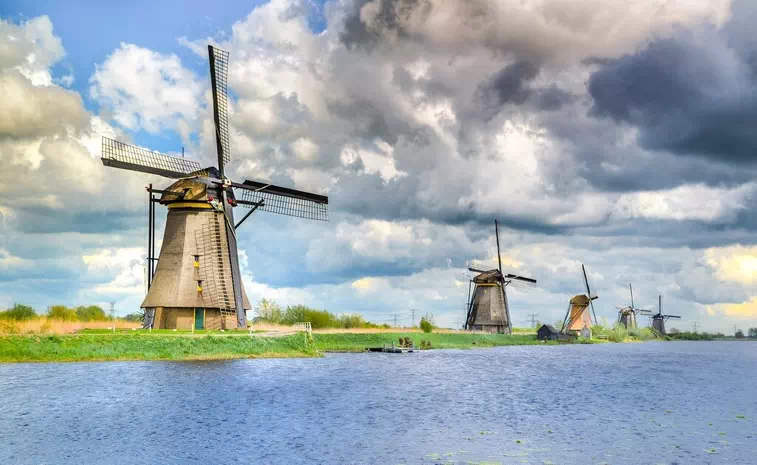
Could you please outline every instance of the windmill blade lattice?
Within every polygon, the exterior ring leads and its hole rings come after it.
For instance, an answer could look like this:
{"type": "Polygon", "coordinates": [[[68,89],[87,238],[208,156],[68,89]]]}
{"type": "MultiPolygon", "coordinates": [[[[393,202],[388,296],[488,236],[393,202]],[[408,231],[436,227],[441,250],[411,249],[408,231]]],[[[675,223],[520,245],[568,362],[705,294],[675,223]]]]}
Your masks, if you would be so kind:
{"type": "Polygon", "coordinates": [[[216,134],[218,153],[219,170],[224,174],[224,165],[230,162],[231,158],[230,149],[228,105],[228,88],[227,83],[229,63],[229,52],[208,45],[209,58],[211,75],[211,83],[214,100],[214,119],[216,127],[216,134]]]}
{"type": "Polygon", "coordinates": [[[483,272],[497,269],[498,267],[497,263],[492,260],[477,260],[473,259],[466,262],[466,266],[469,270],[474,271],[483,272]]]}
{"type": "Polygon", "coordinates": [[[260,210],[278,214],[322,221],[328,221],[328,197],[320,195],[248,180],[243,183],[245,187],[234,185],[234,193],[239,205],[252,208],[258,205],[260,210]],[[259,204],[262,199],[263,205],[259,204]]]}
{"type": "Polygon", "coordinates": [[[177,157],[173,157],[111,139],[106,137],[102,137],[102,151],[101,160],[103,165],[117,168],[148,173],[163,176],[169,178],[180,178],[188,176],[197,171],[201,171],[201,165],[195,161],[177,157]]]}

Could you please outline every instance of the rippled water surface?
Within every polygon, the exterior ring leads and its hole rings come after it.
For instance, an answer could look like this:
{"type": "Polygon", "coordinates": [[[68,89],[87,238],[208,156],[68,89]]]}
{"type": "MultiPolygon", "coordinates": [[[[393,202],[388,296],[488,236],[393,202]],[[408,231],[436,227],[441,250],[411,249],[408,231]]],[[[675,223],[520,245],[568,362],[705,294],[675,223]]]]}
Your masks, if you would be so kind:
{"type": "Polygon", "coordinates": [[[757,343],[715,342],[660,343],[511,347],[464,351],[435,351],[398,355],[383,354],[329,355],[322,359],[252,360],[218,362],[146,362],[0,365],[0,464],[230,463],[293,464],[438,464],[479,463],[498,464],[756,464],[757,457],[757,343]]]}

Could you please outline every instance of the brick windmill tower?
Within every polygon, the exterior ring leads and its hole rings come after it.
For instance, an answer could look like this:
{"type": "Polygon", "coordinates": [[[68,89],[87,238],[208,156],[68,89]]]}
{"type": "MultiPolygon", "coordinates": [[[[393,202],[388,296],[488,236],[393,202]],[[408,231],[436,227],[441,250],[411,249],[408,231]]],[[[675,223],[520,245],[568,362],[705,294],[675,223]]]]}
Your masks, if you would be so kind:
{"type": "Polygon", "coordinates": [[[235,182],[227,177],[225,168],[231,160],[229,129],[227,81],[229,53],[208,45],[217,156],[217,167],[202,168],[197,161],[169,156],[102,137],[102,164],[110,167],[158,175],[177,180],[163,190],[148,188],[149,201],[148,254],[148,292],[141,306],[145,311],[145,326],[153,328],[186,329],[226,329],[246,327],[246,310],[251,308],[241,279],[237,242],[238,227],[256,210],[324,221],[328,221],[328,197],[250,180],[235,182]],[[155,258],[155,204],[165,205],[168,209],[163,240],[159,256],[155,258]],[[233,211],[235,207],[249,208],[248,213],[235,224],[233,211]]]}

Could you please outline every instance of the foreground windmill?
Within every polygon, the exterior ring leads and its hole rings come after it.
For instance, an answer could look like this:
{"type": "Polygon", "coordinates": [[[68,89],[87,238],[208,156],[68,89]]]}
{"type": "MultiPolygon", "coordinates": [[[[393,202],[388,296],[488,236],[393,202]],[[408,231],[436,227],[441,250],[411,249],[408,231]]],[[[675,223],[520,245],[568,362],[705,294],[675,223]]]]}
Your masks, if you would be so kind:
{"type": "Polygon", "coordinates": [[[203,169],[196,161],[161,154],[103,137],[102,146],[102,161],[105,166],[153,174],[177,180],[164,190],[149,189],[150,207],[148,249],[148,292],[141,306],[145,311],[145,327],[187,329],[246,327],[246,310],[251,308],[242,283],[237,248],[237,229],[256,210],[324,221],[328,220],[328,197],[253,181],[235,182],[226,177],[225,168],[231,159],[229,137],[227,81],[229,53],[208,45],[218,166],[203,169]],[[154,258],[154,203],[165,205],[168,211],[159,259],[154,258]],[[235,225],[233,211],[236,206],[250,208],[249,212],[235,225]]]}
{"type": "Polygon", "coordinates": [[[498,269],[481,270],[479,266],[469,263],[468,270],[479,274],[470,280],[469,285],[467,311],[465,330],[512,334],[512,321],[510,315],[506,288],[509,284],[528,286],[534,286],[537,280],[512,274],[503,274],[502,270],[498,234],[498,223],[495,219],[495,231],[497,247],[498,269]],[[471,287],[473,287],[473,291],[471,295],[471,287]]]}
{"type": "Polygon", "coordinates": [[[665,322],[669,319],[679,319],[682,317],[675,315],[664,315],[662,312],[662,297],[660,294],[658,297],[658,313],[651,315],[652,323],[652,329],[658,334],[663,336],[666,335],[665,322]]]}
{"type": "Polygon", "coordinates": [[[593,323],[596,324],[597,320],[593,305],[593,301],[599,298],[591,293],[584,265],[582,263],[582,270],[584,282],[586,290],[586,294],[576,295],[570,300],[561,331],[562,334],[568,334],[579,335],[586,328],[590,330],[593,323]],[[588,311],[591,307],[591,312],[588,311]]]}
{"type": "Polygon", "coordinates": [[[627,329],[637,328],[637,315],[648,315],[652,313],[652,310],[640,309],[635,308],[634,303],[632,285],[629,283],[630,296],[631,300],[631,305],[626,307],[618,307],[618,324],[621,325],[627,329]]]}

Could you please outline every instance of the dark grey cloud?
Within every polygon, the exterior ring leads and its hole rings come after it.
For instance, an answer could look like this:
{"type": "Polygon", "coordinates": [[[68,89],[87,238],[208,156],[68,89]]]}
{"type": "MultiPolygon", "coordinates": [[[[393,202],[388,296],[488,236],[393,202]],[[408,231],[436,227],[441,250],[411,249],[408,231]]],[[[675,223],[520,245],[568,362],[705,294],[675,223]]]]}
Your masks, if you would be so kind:
{"type": "Polygon", "coordinates": [[[507,103],[512,103],[519,104],[525,102],[529,95],[529,90],[526,86],[526,83],[536,77],[539,72],[538,66],[528,61],[516,61],[497,72],[488,82],[478,88],[479,98],[500,105],[507,103]]]}
{"type": "Polygon", "coordinates": [[[380,1],[364,0],[356,0],[352,6],[352,10],[346,15],[340,39],[348,48],[361,48],[370,49],[380,42],[383,34],[389,32],[395,34],[399,37],[408,38],[407,33],[402,25],[402,20],[407,19],[410,14],[428,14],[433,5],[427,0],[384,0],[380,1]],[[377,9],[376,15],[369,26],[361,18],[361,8],[368,3],[372,3],[377,9]]]}
{"type": "Polygon", "coordinates": [[[757,167],[723,163],[702,157],[684,157],[668,151],[644,149],[636,144],[627,144],[628,133],[613,123],[587,120],[580,117],[571,119],[561,112],[544,119],[545,124],[550,130],[551,135],[561,142],[561,148],[564,155],[552,169],[554,178],[559,179],[561,172],[568,173],[576,172],[594,188],[602,192],[615,193],[667,189],[691,183],[715,186],[736,187],[752,180],[757,176],[757,167]]]}
{"type": "Polygon", "coordinates": [[[478,104],[478,109],[485,119],[490,119],[500,112],[501,107],[507,104],[520,105],[528,102],[534,105],[537,109],[546,110],[556,110],[575,99],[572,95],[554,85],[544,88],[534,88],[529,85],[539,74],[540,70],[538,65],[530,61],[524,60],[517,60],[501,69],[487,80],[479,85],[476,91],[475,98],[478,104]]]}
{"type": "Polygon", "coordinates": [[[393,145],[397,142],[397,131],[391,131],[384,115],[382,111],[375,106],[368,100],[356,98],[348,102],[334,101],[328,103],[329,111],[335,116],[342,119],[352,126],[352,134],[357,137],[368,140],[378,137],[393,145]]]}
{"type": "Polygon", "coordinates": [[[727,40],[723,33],[710,29],[700,29],[681,33],[671,38],[657,41],[635,54],[625,56],[601,66],[589,79],[588,89],[594,103],[591,114],[636,126],[641,130],[639,141],[643,147],[654,150],[663,150],[684,156],[693,155],[723,162],[750,164],[756,161],[757,132],[754,128],[754,122],[757,118],[757,77],[735,42],[727,40]]]}

